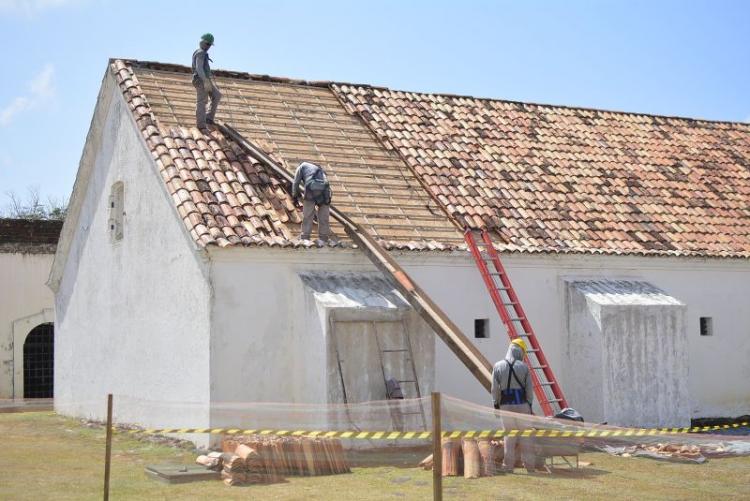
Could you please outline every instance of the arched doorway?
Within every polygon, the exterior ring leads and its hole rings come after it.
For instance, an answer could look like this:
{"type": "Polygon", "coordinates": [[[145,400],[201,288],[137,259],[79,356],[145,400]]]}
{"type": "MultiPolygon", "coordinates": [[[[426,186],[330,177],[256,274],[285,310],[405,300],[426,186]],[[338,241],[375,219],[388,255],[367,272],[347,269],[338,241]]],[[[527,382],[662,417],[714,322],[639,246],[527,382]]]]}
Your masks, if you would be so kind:
{"type": "Polygon", "coordinates": [[[54,337],[54,327],[52,323],[45,323],[37,326],[27,335],[23,348],[23,358],[24,398],[53,398],[54,337]]]}

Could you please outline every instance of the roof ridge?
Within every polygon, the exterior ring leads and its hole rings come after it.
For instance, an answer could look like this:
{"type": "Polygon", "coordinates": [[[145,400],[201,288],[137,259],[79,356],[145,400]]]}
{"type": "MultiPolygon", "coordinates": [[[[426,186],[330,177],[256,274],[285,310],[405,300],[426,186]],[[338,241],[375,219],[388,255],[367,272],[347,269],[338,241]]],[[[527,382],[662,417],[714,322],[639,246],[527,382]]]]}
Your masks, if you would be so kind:
{"type": "MultiPolygon", "coordinates": [[[[298,85],[302,85],[327,88],[334,82],[330,81],[312,81],[287,77],[280,77],[263,74],[255,74],[247,72],[212,68],[211,72],[215,75],[227,78],[239,78],[247,80],[270,82],[298,85]]],[[[188,73],[193,72],[191,68],[185,65],[173,63],[165,63],[154,61],[144,61],[126,58],[110,58],[110,64],[116,61],[120,61],[125,64],[137,68],[146,68],[158,71],[169,71],[177,73],[188,73]]]]}
{"type": "Polygon", "coordinates": [[[435,96],[483,101],[490,101],[525,106],[532,106],[542,108],[560,108],[575,111],[581,111],[601,113],[608,113],[620,115],[638,116],[694,122],[699,122],[734,125],[738,125],[750,128],[750,122],[701,118],[677,115],[666,115],[655,113],[618,110],[603,108],[534,102],[532,101],[522,101],[500,98],[476,96],[468,94],[461,94],[394,89],[389,87],[366,84],[362,84],[338,82],[331,82],[335,85],[345,85],[376,89],[381,91],[398,92],[409,94],[416,94],[424,96],[435,96]]]}
{"type": "MultiPolygon", "coordinates": [[[[229,78],[240,78],[249,80],[318,87],[327,87],[334,85],[360,87],[392,92],[397,92],[427,96],[438,96],[450,98],[467,99],[496,102],[522,106],[532,106],[542,108],[556,108],[597,113],[609,113],[619,115],[636,116],[670,120],[676,120],[696,123],[719,124],[746,127],[750,130],[750,123],[739,121],[703,118],[686,116],[622,110],[537,102],[478,96],[466,94],[405,90],[378,85],[330,80],[313,81],[309,80],[275,76],[264,74],[255,74],[247,72],[221,69],[216,69],[211,71],[218,76],[229,78]]],[[[184,73],[192,71],[189,66],[173,63],[164,63],[156,61],[144,61],[127,58],[111,58],[110,63],[119,60],[126,64],[158,70],[184,73]]]]}

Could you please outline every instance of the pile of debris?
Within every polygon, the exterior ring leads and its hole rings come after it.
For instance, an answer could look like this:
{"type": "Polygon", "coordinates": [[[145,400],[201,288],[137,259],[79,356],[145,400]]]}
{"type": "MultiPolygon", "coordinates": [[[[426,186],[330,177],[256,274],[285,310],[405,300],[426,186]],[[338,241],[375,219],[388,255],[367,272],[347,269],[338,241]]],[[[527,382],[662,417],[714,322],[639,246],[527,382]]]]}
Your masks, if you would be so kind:
{"type": "Polygon", "coordinates": [[[349,473],[350,467],[340,440],[323,438],[260,436],[253,435],[249,436],[226,438],[222,444],[223,453],[215,452],[197,457],[196,462],[210,469],[222,472],[222,477],[226,485],[236,485],[280,482],[286,475],[309,476],[349,473]]]}
{"type": "Polygon", "coordinates": [[[718,443],[699,445],[692,445],[669,443],[655,443],[653,444],[639,444],[618,447],[605,445],[599,448],[605,452],[623,457],[649,457],[657,459],[661,459],[702,463],[706,461],[708,457],[726,457],[737,455],[733,449],[725,444],[718,443]]]}
{"type": "MultiPolygon", "coordinates": [[[[504,456],[503,441],[499,440],[465,438],[461,439],[443,438],[442,443],[442,476],[464,476],[464,478],[478,478],[484,476],[494,476],[501,468],[504,456]]],[[[433,457],[431,454],[421,462],[420,466],[430,471],[433,467],[433,457]]]]}

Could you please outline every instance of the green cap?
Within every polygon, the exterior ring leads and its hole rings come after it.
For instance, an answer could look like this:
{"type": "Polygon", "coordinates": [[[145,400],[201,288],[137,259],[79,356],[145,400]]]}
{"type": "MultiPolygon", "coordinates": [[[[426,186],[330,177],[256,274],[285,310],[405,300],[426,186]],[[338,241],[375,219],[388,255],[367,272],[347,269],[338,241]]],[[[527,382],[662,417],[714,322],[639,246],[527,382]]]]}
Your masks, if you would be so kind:
{"type": "Polygon", "coordinates": [[[201,41],[204,42],[208,43],[210,45],[214,45],[214,37],[211,33],[207,33],[201,36],[201,41]]]}

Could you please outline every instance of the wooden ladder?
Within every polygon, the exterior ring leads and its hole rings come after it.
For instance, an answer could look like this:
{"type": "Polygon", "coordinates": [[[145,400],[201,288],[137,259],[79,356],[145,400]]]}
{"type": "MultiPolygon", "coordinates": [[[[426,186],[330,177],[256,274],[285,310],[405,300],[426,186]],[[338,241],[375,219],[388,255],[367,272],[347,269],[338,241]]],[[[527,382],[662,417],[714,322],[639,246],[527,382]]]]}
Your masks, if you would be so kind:
{"type": "MultiPolygon", "coordinates": [[[[413,352],[405,321],[403,319],[400,321],[401,327],[401,343],[398,347],[390,348],[383,348],[384,344],[380,338],[378,332],[377,325],[373,325],[383,379],[387,394],[387,385],[388,375],[386,372],[386,357],[391,358],[395,356],[405,357],[404,364],[412,373],[408,380],[397,379],[402,388],[403,393],[403,384],[414,385],[416,399],[421,399],[421,393],[414,358],[413,352]]],[[[420,410],[407,412],[399,411],[400,416],[413,415],[421,415],[422,429],[427,430],[427,421],[421,401],[419,405],[420,410]]]]}

